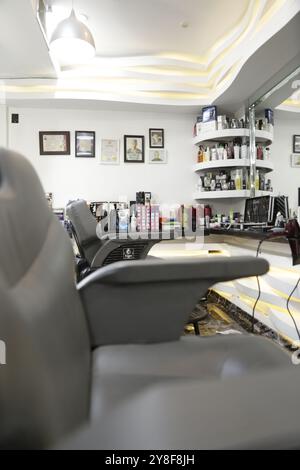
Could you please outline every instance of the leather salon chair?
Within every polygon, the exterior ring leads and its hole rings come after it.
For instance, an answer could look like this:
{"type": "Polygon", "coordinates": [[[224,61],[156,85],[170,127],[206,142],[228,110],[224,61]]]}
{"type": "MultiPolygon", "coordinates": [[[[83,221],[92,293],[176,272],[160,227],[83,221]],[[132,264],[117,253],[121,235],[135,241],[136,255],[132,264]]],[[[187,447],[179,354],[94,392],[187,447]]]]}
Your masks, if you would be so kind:
{"type": "MultiPolygon", "coordinates": [[[[278,438],[274,428],[276,419],[272,417],[269,427],[262,404],[256,402],[258,396],[266,406],[267,413],[281,400],[280,419],[287,400],[295,400],[295,392],[284,390],[282,380],[295,378],[289,358],[277,346],[265,339],[249,335],[218,336],[211,338],[181,337],[184,325],[197,300],[216,282],[263,274],[269,269],[266,260],[249,257],[170,261],[154,260],[113,263],[96,271],[76,286],[74,282],[74,260],[70,240],[57,219],[48,208],[40,182],[29,162],[18,154],[0,150],[0,338],[7,346],[7,364],[0,367],[0,449],[63,447],[88,447],[116,449],[116,445],[134,448],[188,448],[188,441],[195,447],[214,446],[213,434],[219,447],[242,446],[240,437],[248,427],[252,433],[246,444],[251,446],[255,428],[262,439],[268,435],[278,438]],[[277,396],[272,402],[272,393],[277,396]]],[[[285,422],[285,432],[289,432],[289,423],[285,422]]],[[[295,419],[290,420],[297,432],[295,419]]]]}
{"type": "Polygon", "coordinates": [[[105,266],[115,262],[129,259],[134,260],[145,259],[153,246],[161,240],[141,239],[132,240],[129,238],[123,239],[116,234],[104,233],[99,234],[99,226],[95,218],[92,214],[85,200],[77,200],[69,203],[66,209],[66,214],[69,220],[72,232],[81,258],[80,269],[81,273],[85,270],[83,277],[99,267],[105,266]]]}

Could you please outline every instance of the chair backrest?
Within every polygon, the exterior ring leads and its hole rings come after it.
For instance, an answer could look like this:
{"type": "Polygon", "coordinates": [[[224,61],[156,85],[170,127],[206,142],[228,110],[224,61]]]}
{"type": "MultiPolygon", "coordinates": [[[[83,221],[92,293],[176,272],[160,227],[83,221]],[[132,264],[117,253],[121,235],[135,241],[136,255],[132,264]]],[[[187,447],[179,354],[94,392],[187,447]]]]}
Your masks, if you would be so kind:
{"type": "Polygon", "coordinates": [[[0,365],[0,448],[26,446],[26,440],[30,446],[38,447],[48,445],[56,439],[76,427],[87,418],[89,411],[90,343],[85,317],[75,284],[74,259],[70,242],[56,216],[49,210],[39,179],[29,162],[18,154],[1,149],[0,154],[0,340],[6,344],[6,365],[0,365]]]}
{"type": "Polygon", "coordinates": [[[96,230],[97,226],[97,222],[90,210],[85,200],[76,200],[69,203],[66,209],[66,213],[72,225],[73,234],[80,253],[87,261],[91,265],[94,258],[102,243],[100,239],[97,236],[96,230]]]}

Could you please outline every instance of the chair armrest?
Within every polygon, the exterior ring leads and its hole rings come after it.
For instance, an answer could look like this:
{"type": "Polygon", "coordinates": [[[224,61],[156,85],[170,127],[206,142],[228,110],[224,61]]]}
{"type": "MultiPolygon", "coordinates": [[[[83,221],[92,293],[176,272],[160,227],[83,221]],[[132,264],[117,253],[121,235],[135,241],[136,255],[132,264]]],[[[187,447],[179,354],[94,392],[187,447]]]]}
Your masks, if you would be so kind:
{"type": "Polygon", "coordinates": [[[160,342],[177,340],[181,336],[185,324],[189,316],[199,299],[204,296],[209,288],[218,282],[232,280],[238,278],[265,274],[268,270],[268,263],[264,259],[251,257],[243,257],[223,258],[219,257],[214,259],[157,260],[119,262],[100,269],[83,280],[78,286],[90,329],[91,339],[93,347],[110,344],[160,342]]]}
{"type": "Polygon", "coordinates": [[[198,260],[188,258],[166,260],[156,259],[114,263],[98,270],[85,279],[77,286],[80,291],[86,286],[97,283],[118,285],[123,284],[136,284],[154,282],[164,282],[181,281],[200,280],[204,279],[213,281],[213,284],[244,277],[248,277],[265,274],[269,268],[269,264],[265,259],[247,256],[243,257],[222,257],[198,260]]]}

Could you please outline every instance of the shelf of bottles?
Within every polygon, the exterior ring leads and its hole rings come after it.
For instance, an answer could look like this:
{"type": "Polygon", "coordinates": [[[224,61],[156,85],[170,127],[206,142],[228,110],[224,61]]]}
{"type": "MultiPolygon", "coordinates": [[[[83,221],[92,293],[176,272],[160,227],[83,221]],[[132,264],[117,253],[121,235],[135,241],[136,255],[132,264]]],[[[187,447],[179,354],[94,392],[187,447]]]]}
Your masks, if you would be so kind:
{"type": "MultiPolygon", "coordinates": [[[[226,116],[218,116],[216,106],[209,106],[202,109],[202,113],[198,118],[194,128],[194,144],[198,147],[197,162],[194,166],[194,170],[199,176],[194,199],[246,198],[250,196],[250,162],[249,139],[249,125],[247,120],[243,119],[230,118],[226,116]]],[[[273,141],[273,110],[265,110],[265,117],[256,119],[256,168],[255,189],[258,196],[272,193],[271,181],[266,174],[273,171],[274,167],[270,157],[270,145],[273,141]]]]}

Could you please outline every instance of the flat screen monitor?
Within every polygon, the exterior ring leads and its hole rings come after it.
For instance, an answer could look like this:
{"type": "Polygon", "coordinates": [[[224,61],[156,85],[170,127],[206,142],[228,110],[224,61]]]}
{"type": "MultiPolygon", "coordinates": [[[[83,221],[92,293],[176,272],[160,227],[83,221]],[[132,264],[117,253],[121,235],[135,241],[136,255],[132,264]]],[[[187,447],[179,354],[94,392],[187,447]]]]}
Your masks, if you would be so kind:
{"type": "Polygon", "coordinates": [[[274,214],[274,198],[271,196],[260,196],[262,197],[257,197],[246,199],[245,205],[244,220],[245,223],[254,224],[265,223],[269,223],[269,224],[273,222],[274,214]]]}
{"type": "Polygon", "coordinates": [[[259,224],[266,223],[270,225],[275,225],[276,217],[277,213],[280,212],[285,220],[289,220],[289,211],[288,196],[260,196],[262,197],[257,197],[246,199],[245,205],[244,220],[245,223],[254,224],[259,224]]]}

